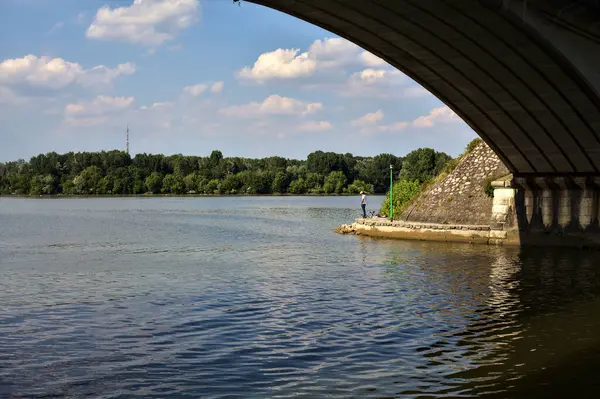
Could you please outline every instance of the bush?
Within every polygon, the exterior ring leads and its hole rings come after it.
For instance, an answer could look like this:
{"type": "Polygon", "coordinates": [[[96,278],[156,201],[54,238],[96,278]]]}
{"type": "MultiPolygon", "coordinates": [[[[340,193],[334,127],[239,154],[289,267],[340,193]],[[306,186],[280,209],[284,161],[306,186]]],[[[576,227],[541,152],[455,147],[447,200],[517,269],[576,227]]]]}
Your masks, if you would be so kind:
{"type": "Polygon", "coordinates": [[[212,179],[207,182],[204,187],[204,193],[210,195],[219,193],[218,188],[219,190],[220,180],[216,179],[212,179]]]}
{"type": "Polygon", "coordinates": [[[289,192],[293,194],[302,194],[306,193],[306,185],[304,179],[300,178],[296,180],[293,180],[290,184],[289,188],[289,192]]]}
{"type": "Polygon", "coordinates": [[[491,183],[497,178],[493,177],[490,177],[486,179],[485,179],[483,183],[483,186],[485,194],[489,197],[492,198],[494,197],[494,188],[493,188],[491,183]]]}
{"type": "Polygon", "coordinates": [[[323,186],[323,191],[328,194],[335,193],[339,194],[343,192],[343,190],[347,183],[347,179],[345,175],[340,171],[331,172],[325,179],[325,182],[323,186]]]}
{"type": "MultiPolygon", "coordinates": [[[[422,189],[422,185],[417,180],[411,181],[402,180],[393,184],[393,213],[394,219],[398,219],[402,213],[414,198],[419,195],[422,189]]],[[[385,217],[389,217],[389,192],[383,202],[379,213],[385,217]]]]}
{"type": "Polygon", "coordinates": [[[475,149],[481,142],[482,144],[482,139],[480,138],[476,138],[469,143],[466,148],[465,153],[469,153],[475,149]]]}

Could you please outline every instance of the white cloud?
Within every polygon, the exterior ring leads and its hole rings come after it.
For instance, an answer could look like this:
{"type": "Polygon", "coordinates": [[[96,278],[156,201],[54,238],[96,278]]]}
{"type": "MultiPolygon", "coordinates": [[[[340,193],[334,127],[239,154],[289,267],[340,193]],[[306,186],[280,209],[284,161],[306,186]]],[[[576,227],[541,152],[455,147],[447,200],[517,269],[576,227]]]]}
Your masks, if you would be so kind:
{"type": "Polygon", "coordinates": [[[86,70],[78,77],[77,82],[84,86],[97,87],[104,87],[111,84],[116,78],[122,75],[130,75],[136,72],[135,64],[131,63],[126,63],[124,64],[120,64],[115,68],[110,68],[102,65],[86,70]]]}
{"type": "Polygon", "coordinates": [[[126,109],[132,106],[135,100],[134,97],[112,97],[100,95],[93,99],[93,100],[67,104],[65,107],[65,114],[73,116],[78,115],[84,115],[88,116],[93,115],[105,115],[105,114],[126,109]]]}
{"type": "Polygon", "coordinates": [[[74,117],[68,116],[64,119],[66,123],[74,127],[89,127],[96,126],[104,124],[108,121],[107,117],[103,116],[85,117],[74,117]]]}
{"type": "Polygon", "coordinates": [[[249,79],[261,82],[274,78],[287,79],[313,75],[316,67],[316,60],[310,59],[308,53],[303,53],[298,55],[299,49],[280,49],[266,53],[260,55],[252,68],[248,67],[244,67],[241,71],[238,72],[238,77],[245,79],[249,79]]]}
{"type": "Polygon", "coordinates": [[[447,106],[432,109],[427,116],[421,116],[410,122],[402,121],[386,125],[379,124],[384,115],[380,110],[376,112],[367,114],[362,117],[351,122],[351,126],[362,127],[361,133],[388,132],[400,131],[410,127],[419,128],[428,128],[436,125],[443,124],[461,122],[461,119],[451,110],[447,106]]]}
{"type": "Polygon", "coordinates": [[[323,104],[314,102],[308,103],[295,99],[276,95],[271,95],[265,99],[262,103],[254,102],[248,104],[228,107],[220,110],[221,113],[227,116],[231,116],[247,118],[256,117],[264,115],[296,115],[301,116],[311,114],[323,109],[323,104]]]}
{"type": "Polygon", "coordinates": [[[339,67],[345,64],[355,62],[357,61],[358,54],[361,50],[361,48],[346,39],[340,38],[326,38],[322,40],[315,40],[309,47],[308,52],[312,58],[318,60],[320,67],[328,68],[339,67]]]}
{"type": "Polygon", "coordinates": [[[107,6],[98,9],[93,22],[87,29],[86,36],[91,39],[114,40],[149,46],[156,46],[175,38],[179,32],[191,26],[197,20],[200,6],[198,0],[134,0],[130,6],[114,8],[107,6]]]}
{"type": "Polygon", "coordinates": [[[173,107],[173,103],[169,102],[156,102],[149,106],[142,106],[141,105],[140,110],[151,110],[172,108],[173,107]]]}
{"type": "Polygon", "coordinates": [[[333,87],[333,91],[344,97],[378,98],[385,99],[405,97],[404,91],[400,86],[406,85],[409,80],[403,73],[395,69],[368,68],[352,74],[344,84],[339,84],[333,87]]]}
{"type": "Polygon", "coordinates": [[[196,85],[188,86],[184,87],[183,92],[194,97],[200,96],[202,94],[209,88],[206,84],[198,84],[196,85]]]}
{"type": "Polygon", "coordinates": [[[134,102],[134,97],[112,97],[100,95],[91,100],[68,104],[64,107],[65,121],[68,125],[80,127],[89,127],[109,123],[114,116],[131,108],[134,102]]]}
{"type": "Polygon", "coordinates": [[[206,84],[199,84],[187,86],[182,89],[184,93],[193,97],[197,97],[200,96],[209,90],[214,94],[221,92],[223,88],[223,81],[219,81],[211,84],[212,85],[206,84]]]}
{"type": "Polygon", "coordinates": [[[404,84],[406,81],[406,75],[395,69],[378,69],[368,68],[353,74],[349,77],[349,84],[361,86],[368,85],[393,85],[404,84]]]}
{"type": "Polygon", "coordinates": [[[67,61],[61,58],[52,58],[44,56],[39,57],[30,54],[22,58],[4,60],[0,65],[0,83],[14,85],[25,84],[36,87],[42,87],[54,89],[59,89],[74,83],[84,86],[93,86],[104,87],[111,84],[113,80],[122,75],[129,75],[135,73],[135,65],[131,63],[121,64],[114,68],[110,68],[103,65],[96,66],[90,69],[84,69],[80,64],[67,61]]]}
{"type": "Polygon", "coordinates": [[[443,107],[436,108],[430,111],[430,113],[426,116],[421,116],[414,120],[412,124],[415,127],[421,128],[425,128],[432,127],[438,124],[451,123],[461,122],[461,120],[451,109],[446,106],[441,106],[443,107]]]}
{"type": "Polygon", "coordinates": [[[375,111],[377,112],[369,113],[359,118],[352,121],[351,120],[351,125],[356,126],[361,126],[374,125],[378,122],[383,119],[384,115],[383,111],[379,110],[375,111]]]}
{"type": "Polygon", "coordinates": [[[297,129],[301,131],[322,131],[329,130],[333,127],[331,123],[328,121],[310,121],[299,125],[297,129]]]}
{"type": "Polygon", "coordinates": [[[64,22],[58,22],[54,24],[48,32],[50,34],[58,30],[59,30],[64,27],[64,22]]]}
{"type": "Polygon", "coordinates": [[[410,122],[399,122],[389,125],[381,125],[377,126],[377,130],[385,132],[394,131],[399,131],[404,129],[410,126],[410,122]]]}
{"type": "Polygon", "coordinates": [[[315,40],[304,53],[299,49],[280,49],[260,54],[253,66],[246,66],[236,73],[237,77],[243,80],[264,83],[270,80],[290,80],[302,78],[311,78],[310,82],[304,80],[301,87],[306,90],[327,90],[344,97],[378,98],[382,99],[403,98],[416,98],[430,95],[427,91],[420,87],[412,87],[412,82],[406,75],[378,57],[347,40],[340,38],[326,38],[322,40],[315,40]],[[354,71],[362,66],[366,68],[348,75],[348,71],[354,71]]]}
{"type": "Polygon", "coordinates": [[[388,65],[387,62],[371,53],[367,51],[363,51],[360,55],[360,59],[366,66],[373,67],[377,67],[384,66],[388,65]]]}
{"type": "Polygon", "coordinates": [[[79,64],[68,62],[60,58],[37,57],[33,55],[28,55],[22,58],[5,60],[0,65],[0,82],[13,84],[17,83],[26,82],[34,86],[43,86],[53,88],[60,88],[74,82],[83,73],[83,69],[79,64]]]}
{"type": "Polygon", "coordinates": [[[393,98],[409,98],[418,97],[429,93],[419,88],[409,87],[410,79],[399,70],[390,67],[386,68],[367,68],[354,73],[349,76],[342,74],[340,75],[346,80],[335,82],[336,77],[327,81],[316,83],[307,84],[302,87],[307,90],[327,90],[335,93],[343,97],[392,99],[393,98]]]}
{"type": "Polygon", "coordinates": [[[388,71],[381,69],[370,69],[370,68],[362,71],[353,75],[355,78],[361,81],[372,82],[377,81],[383,79],[388,71]]]}
{"type": "Polygon", "coordinates": [[[245,67],[238,72],[237,76],[242,79],[251,80],[262,83],[271,79],[291,79],[312,76],[319,70],[337,68],[350,64],[357,64],[361,62],[359,58],[360,47],[345,39],[339,38],[326,38],[322,40],[316,40],[311,44],[306,52],[300,52],[300,49],[279,49],[261,54],[252,67],[245,67]]]}
{"type": "Polygon", "coordinates": [[[322,103],[312,102],[314,103],[310,103],[306,104],[306,108],[305,111],[303,111],[302,115],[306,115],[314,113],[319,111],[323,109],[323,105],[322,103]]]}
{"type": "Polygon", "coordinates": [[[213,83],[213,85],[211,87],[211,93],[216,94],[216,93],[220,93],[222,91],[224,84],[222,81],[220,81],[213,83]]]}

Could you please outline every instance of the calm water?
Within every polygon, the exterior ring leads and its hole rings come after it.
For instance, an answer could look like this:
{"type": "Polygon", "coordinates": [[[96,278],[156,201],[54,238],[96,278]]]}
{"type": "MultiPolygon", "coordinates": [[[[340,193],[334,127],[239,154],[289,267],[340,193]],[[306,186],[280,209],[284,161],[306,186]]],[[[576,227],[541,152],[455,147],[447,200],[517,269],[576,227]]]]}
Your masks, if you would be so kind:
{"type": "MultiPolygon", "coordinates": [[[[335,234],[329,229],[360,215],[358,198],[129,198],[125,199],[0,200],[0,397],[195,398],[388,398],[463,397],[534,398],[599,397],[597,371],[600,364],[600,254],[588,252],[520,251],[513,249],[377,240],[335,234]]],[[[370,208],[376,209],[379,199],[370,197],[370,208]]]]}

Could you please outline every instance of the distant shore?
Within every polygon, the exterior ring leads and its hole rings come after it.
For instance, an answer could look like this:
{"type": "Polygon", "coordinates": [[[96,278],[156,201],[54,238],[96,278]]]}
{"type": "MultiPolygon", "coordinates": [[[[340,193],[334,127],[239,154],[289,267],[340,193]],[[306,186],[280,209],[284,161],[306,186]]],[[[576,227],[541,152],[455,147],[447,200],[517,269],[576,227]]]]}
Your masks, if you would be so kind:
{"type": "MultiPolygon", "coordinates": [[[[291,194],[286,193],[282,194],[131,194],[127,195],[121,194],[109,195],[111,194],[85,195],[66,195],[62,194],[50,195],[0,195],[0,198],[41,199],[79,198],[81,199],[98,198],[159,198],[164,197],[181,198],[192,197],[196,198],[207,197],[211,198],[214,197],[359,197],[359,194],[316,194],[312,193],[302,194],[291,194]]],[[[370,196],[378,197],[379,196],[383,196],[386,194],[370,194],[370,196]]]]}

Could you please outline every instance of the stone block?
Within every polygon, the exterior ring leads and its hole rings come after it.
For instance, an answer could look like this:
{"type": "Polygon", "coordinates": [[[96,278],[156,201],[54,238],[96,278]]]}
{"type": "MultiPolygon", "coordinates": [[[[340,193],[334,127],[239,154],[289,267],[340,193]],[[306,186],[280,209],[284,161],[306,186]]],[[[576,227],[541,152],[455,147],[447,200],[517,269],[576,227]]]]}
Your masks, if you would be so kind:
{"type": "Polygon", "coordinates": [[[504,205],[494,204],[492,208],[492,213],[495,214],[505,214],[508,212],[509,208],[509,206],[508,205],[504,205]]]}
{"type": "Polygon", "coordinates": [[[507,233],[506,231],[498,230],[490,230],[489,232],[489,236],[490,238],[499,239],[503,239],[507,237],[507,233]]]}

